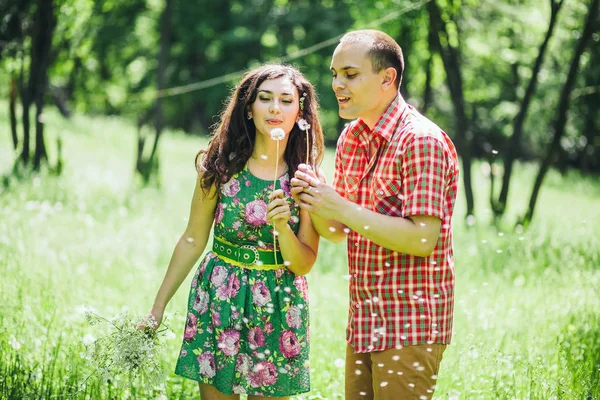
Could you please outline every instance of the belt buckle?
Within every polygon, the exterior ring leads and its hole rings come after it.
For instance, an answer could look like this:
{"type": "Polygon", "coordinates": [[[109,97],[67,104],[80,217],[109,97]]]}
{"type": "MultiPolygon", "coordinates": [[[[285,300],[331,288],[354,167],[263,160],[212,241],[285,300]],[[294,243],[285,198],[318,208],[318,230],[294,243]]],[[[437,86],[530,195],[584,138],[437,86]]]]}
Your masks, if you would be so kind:
{"type": "Polygon", "coordinates": [[[248,253],[241,254],[243,260],[240,260],[241,263],[248,265],[256,264],[259,260],[259,254],[258,250],[255,246],[249,245],[242,245],[241,248],[249,250],[254,254],[254,259],[250,261],[249,257],[250,257],[248,253]]]}

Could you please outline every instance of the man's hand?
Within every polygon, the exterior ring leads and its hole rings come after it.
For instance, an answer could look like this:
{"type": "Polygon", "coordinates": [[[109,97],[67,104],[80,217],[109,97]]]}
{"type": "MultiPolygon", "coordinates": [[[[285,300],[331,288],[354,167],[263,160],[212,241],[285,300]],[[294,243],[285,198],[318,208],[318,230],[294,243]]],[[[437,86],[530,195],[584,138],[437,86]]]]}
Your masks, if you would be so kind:
{"type": "Polygon", "coordinates": [[[318,178],[313,170],[304,164],[300,164],[299,169],[291,181],[292,189],[291,188],[292,195],[301,208],[316,216],[326,219],[330,219],[339,220],[340,213],[344,207],[345,200],[331,187],[318,178]]]}

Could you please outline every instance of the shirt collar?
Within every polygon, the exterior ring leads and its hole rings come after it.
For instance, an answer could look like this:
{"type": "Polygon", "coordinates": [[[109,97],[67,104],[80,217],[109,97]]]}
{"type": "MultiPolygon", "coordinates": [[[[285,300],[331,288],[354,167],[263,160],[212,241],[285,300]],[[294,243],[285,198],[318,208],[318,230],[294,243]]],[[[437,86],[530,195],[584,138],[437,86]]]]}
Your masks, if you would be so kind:
{"type": "Polygon", "coordinates": [[[403,120],[406,112],[408,111],[408,106],[407,104],[399,92],[379,119],[371,131],[368,126],[363,120],[359,118],[353,130],[353,133],[360,143],[364,144],[368,143],[373,135],[379,135],[387,141],[391,141],[399,121],[403,120]]]}

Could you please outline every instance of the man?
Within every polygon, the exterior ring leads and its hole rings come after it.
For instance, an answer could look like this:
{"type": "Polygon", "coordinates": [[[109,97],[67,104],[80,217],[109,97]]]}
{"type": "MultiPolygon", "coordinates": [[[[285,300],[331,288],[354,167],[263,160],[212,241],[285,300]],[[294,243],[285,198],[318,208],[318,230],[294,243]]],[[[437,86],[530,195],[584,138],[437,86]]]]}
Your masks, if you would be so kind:
{"type": "Polygon", "coordinates": [[[328,186],[309,168],[302,165],[292,181],[293,195],[309,213],[320,235],[334,242],[347,238],[350,281],[345,378],[346,399],[430,399],[433,394],[442,355],[451,338],[453,311],[454,274],[451,221],[458,183],[458,160],[454,146],[445,133],[404,101],[399,91],[404,65],[402,50],[392,38],[383,32],[365,30],[346,33],[335,50],[331,64],[333,76],[332,87],[338,100],[340,118],[355,119],[342,132],[337,145],[333,187],[328,186]]]}

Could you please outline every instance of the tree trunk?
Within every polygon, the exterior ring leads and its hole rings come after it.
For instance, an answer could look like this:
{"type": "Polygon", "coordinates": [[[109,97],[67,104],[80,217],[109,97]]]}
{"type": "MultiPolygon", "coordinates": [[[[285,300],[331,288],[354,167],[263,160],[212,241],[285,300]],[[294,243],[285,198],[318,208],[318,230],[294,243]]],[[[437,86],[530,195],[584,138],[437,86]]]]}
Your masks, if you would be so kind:
{"type": "MultiPolygon", "coordinates": [[[[21,61],[21,68],[19,80],[20,91],[21,95],[22,111],[23,139],[23,145],[20,158],[23,164],[26,165],[29,163],[30,155],[30,130],[29,111],[31,100],[30,85],[25,86],[25,73],[24,69],[25,59],[24,61],[25,56],[23,53],[21,61]]],[[[31,78],[31,71],[34,67],[32,66],[29,72],[31,78]]]]}
{"type": "Polygon", "coordinates": [[[427,60],[426,67],[426,78],[423,99],[422,113],[426,114],[431,104],[432,100],[432,82],[433,58],[435,51],[436,46],[435,41],[435,32],[431,23],[428,32],[428,44],[429,56],[427,60]]]}
{"type": "Polygon", "coordinates": [[[16,107],[17,91],[17,87],[16,78],[12,75],[10,79],[9,106],[9,110],[11,129],[11,133],[13,144],[13,149],[16,150],[18,146],[19,142],[17,132],[17,124],[16,107]]]}
{"type": "Polygon", "coordinates": [[[521,221],[523,225],[528,225],[532,219],[538,195],[544,178],[560,145],[560,141],[564,134],[572,90],[574,85],[579,67],[580,58],[584,51],[587,43],[594,33],[598,30],[599,26],[597,22],[598,8],[600,0],[591,0],[583,31],[576,48],[570,66],[567,78],[562,90],[556,119],[553,128],[554,134],[546,155],[542,163],[534,184],[527,212],[521,221]]]}
{"type": "Polygon", "coordinates": [[[580,168],[583,173],[589,173],[591,169],[590,166],[591,160],[594,153],[595,141],[598,134],[598,129],[595,125],[595,120],[598,114],[597,107],[592,108],[594,109],[589,108],[586,114],[585,121],[583,129],[583,135],[586,139],[586,143],[584,147],[581,151],[580,162],[580,168]]]}
{"type": "Polygon", "coordinates": [[[441,56],[447,76],[447,84],[453,100],[455,114],[456,130],[455,140],[458,151],[461,154],[463,167],[462,170],[467,207],[467,217],[474,215],[474,199],[471,180],[472,146],[472,136],[470,120],[467,115],[463,89],[459,49],[454,48],[450,43],[449,37],[438,6],[435,0],[428,2],[428,7],[430,19],[430,24],[434,26],[434,30],[433,41],[441,56]],[[444,37],[445,46],[443,45],[440,36],[444,37]]]}
{"type": "Polygon", "coordinates": [[[551,0],[551,16],[547,31],[544,40],[539,48],[538,55],[535,61],[531,77],[522,101],[520,109],[513,122],[513,132],[508,145],[504,152],[504,171],[501,190],[499,196],[498,201],[494,201],[492,192],[492,199],[491,203],[493,212],[496,217],[502,216],[505,212],[508,198],[510,180],[514,161],[518,157],[525,119],[538,81],[538,76],[542,66],[546,50],[556,24],[558,14],[564,0],[551,0]]]}
{"type": "MultiPolygon", "coordinates": [[[[153,111],[153,124],[156,132],[151,153],[148,160],[143,160],[143,152],[145,141],[141,131],[141,127],[138,123],[138,152],[136,165],[145,182],[148,182],[153,175],[158,171],[158,159],[157,150],[160,137],[164,128],[164,121],[161,92],[166,86],[165,72],[168,60],[169,46],[171,41],[172,23],[173,0],[166,0],[165,7],[161,15],[160,22],[160,49],[158,57],[157,80],[157,88],[158,94],[155,100],[153,111]]],[[[150,116],[141,116],[142,120],[146,119],[150,116]]]]}
{"type": "MultiPolygon", "coordinates": [[[[168,60],[169,45],[171,41],[173,0],[167,0],[162,14],[160,23],[161,27],[161,33],[160,50],[158,63],[157,80],[157,87],[160,93],[166,86],[165,72],[168,60]]],[[[153,163],[158,146],[159,139],[164,128],[164,119],[162,107],[162,99],[160,96],[156,98],[154,114],[154,123],[156,131],[156,135],[152,151],[149,162],[153,163]]]]}
{"type": "Polygon", "coordinates": [[[44,106],[44,98],[48,84],[48,72],[54,24],[53,0],[38,0],[36,20],[39,25],[37,32],[39,36],[32,41],[32,50],[37,56],[36,62],[40,65],[36,68],[37,75],[33,89],[33,96],[36,106],[36,146],[34,156],[34,169],[39,170],[42,161],[47,160],[47,154],[44,139],[44,124],[42,115],[44,106]]]}

